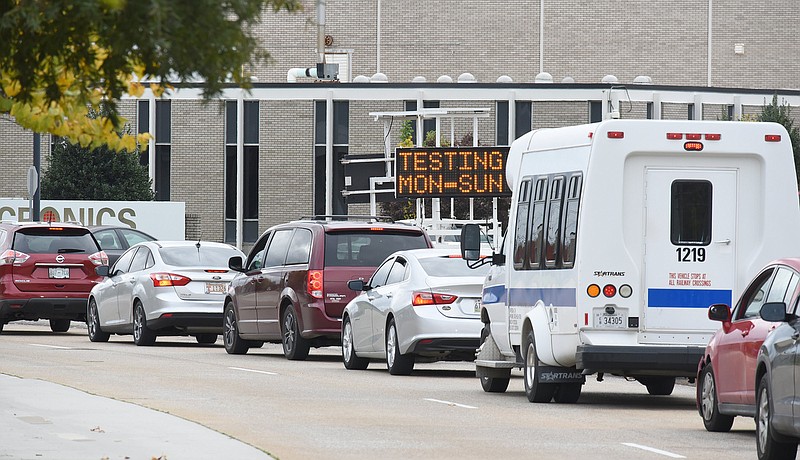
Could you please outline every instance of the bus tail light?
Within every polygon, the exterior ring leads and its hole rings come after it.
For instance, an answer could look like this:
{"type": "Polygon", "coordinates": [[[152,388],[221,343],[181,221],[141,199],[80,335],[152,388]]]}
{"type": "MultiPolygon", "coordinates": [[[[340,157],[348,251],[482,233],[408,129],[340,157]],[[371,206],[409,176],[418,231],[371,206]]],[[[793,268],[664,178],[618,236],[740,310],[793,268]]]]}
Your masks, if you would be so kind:
{"type": "Polygon", "coordinates": [[[596,284],[592,284],[587,287],[587,295],[589,295],[589,297],[594,298],[598,297],[600,293],[600,287],[596,284]]]}
{"type": "Polygon", "coordinates": [[[616,295],[617,290],[615,286],[610,284],[608,284],[603,287],[603,292],[604,296],[609,298],[614,296],[615,295],[616,295]]]}

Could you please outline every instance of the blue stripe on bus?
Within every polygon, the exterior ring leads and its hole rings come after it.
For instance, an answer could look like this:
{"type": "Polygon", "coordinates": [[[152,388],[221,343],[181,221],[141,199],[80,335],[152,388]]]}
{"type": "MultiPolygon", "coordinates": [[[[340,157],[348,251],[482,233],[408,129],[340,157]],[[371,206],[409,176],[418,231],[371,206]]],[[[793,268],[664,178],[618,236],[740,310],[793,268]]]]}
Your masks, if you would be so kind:
{"type": "MultiPolygon", "coordinates": [[[[546,305],[550,305],[566,307],[576,307],[576,288],[512,288],[508,294],[507,305],[534,305],[540,300],[546,305]]],[[[504,285],[497,285],[484,288],[482,299],[483,303],[492,303],[505,302],[507,293],[504,285]]]]}
{"type": "Polygon", "coordinates": [[[731,305],[732,295],[732,290],[681,289],[648,289],[648,307],[653,308],[701,308],[705,309],[714,304],[720,303],[731,305]]]}

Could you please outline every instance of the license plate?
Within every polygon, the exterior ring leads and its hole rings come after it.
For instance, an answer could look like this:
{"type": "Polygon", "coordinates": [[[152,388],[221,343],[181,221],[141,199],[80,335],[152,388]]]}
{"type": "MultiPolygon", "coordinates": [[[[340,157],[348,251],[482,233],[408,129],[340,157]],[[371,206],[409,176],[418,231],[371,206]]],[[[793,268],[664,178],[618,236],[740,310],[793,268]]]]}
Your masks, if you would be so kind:
{"type": "Polygon", "coordinates": [[[474,313],[480,313],[481,309],[481,300],[479,299],[474,301],[474,313]]]}
{"type": "Polygon", "coordinates": [[[227,283],[206,283],[206,294],[222,294],[226,293],[227,289],[227,283]]]}
{"type": "Polygon", "coordinates": [[[69,267],[49,267],[49,278],[58,279],[69,279],[69,267]]]}
{"type": "Polygon", "coordinates": [[[624,315],[613,315],[601,314],[597,313],[599,314],[595,314],[595,326],[605,328],[627,328],[626,320],[624,315]]]}

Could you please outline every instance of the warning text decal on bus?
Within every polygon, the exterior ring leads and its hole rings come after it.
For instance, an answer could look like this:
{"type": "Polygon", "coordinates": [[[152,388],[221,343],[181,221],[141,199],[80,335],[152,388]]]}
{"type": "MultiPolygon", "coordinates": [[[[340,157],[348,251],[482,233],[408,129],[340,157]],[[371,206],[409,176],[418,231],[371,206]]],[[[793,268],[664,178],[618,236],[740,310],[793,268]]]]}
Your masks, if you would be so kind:
{"type": "Polygon", "coordinates": [[[498,196],[510,194],[505,178],[505,168],[509,147],[443,147],[439,148],[396,148],[396,197],[418,198],[433,197],[457,197],[498,196]]]}

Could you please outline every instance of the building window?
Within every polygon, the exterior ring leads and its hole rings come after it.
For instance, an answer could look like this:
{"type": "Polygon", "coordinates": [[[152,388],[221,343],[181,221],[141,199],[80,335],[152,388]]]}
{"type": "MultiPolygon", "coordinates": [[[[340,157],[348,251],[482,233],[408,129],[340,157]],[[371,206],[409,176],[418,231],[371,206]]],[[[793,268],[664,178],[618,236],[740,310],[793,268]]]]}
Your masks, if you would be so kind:
{"type": "Polygon", "coordinates": [[[155,159],[156,163],[155,168],[155,192],[157,201],[170,201],[170,195],[171,150],[171,101],[167,100],[156,100],[156,131],[155,136],[156,152],[155,159]]]}
{"type": "Polygon", "coordinates": [[[603,120],[602,107],[602,101],[589,101],[589,122],[592,123],[599,122],[603,120]]]}
{"type": "MultiPolygon", "coordinates": [[[[425,141],[425,136],[428,132],[436,130],[436,119],[423,119],[423,132],[422,141],[425,141]]],[[[417,111],[417,101],[405,101],[405,111],[417,111]]],[[[423,108],[440,108],[440,101],[427,101],[423,101],[423,108]]],[[[417,144],[417,138],[416,131],[417,127],[416,120],[412,120],[412,140],[416,146],[417,144]]],[[[441,133],[439,133],[440,137],[441,133]]]]}
{"type": "MultiPolygon", "coordinates": [[[[345,188],[345,177],[344,166],[341,161],[349,151],[349,101],[333,101],[333,198],[332,214],[337,215],[344,215],[348,214],[346,198],[341,193],[345,188]]],[[[314,215],[326,215],[326,184],[328,180],[326,162],[326,101],[315,101],[314,190],[314,215]]]]}
{"type": "MultiPolygon", "coordinates": [[[[259,178],[259,101],[244,101],[244,125],[243,166],[244,170],[243,220],[243,241],[249,243],[255,242],[258,237],[258,216],[259,198],[258,194],[259,178]]],[[[225,106],[225,242],[232,243],[236,242],[237,178],[237,101],[226,101],[225,106]]]]}
{"type": "Polygon", "coordinates": [[[515,101],[515,117],[514,132],[515,138],[510,140],[508,138],[508,129],[509,125],[508,114],[509,101],[496,101],[496,145],[510,145],[513,140],[527,133],[531,131],[532,125],[532,101],[515,101]]]}
{"type": "MultiPolygon", "coordinates": [[[[149,100],[139,100],[137,103],[137,134],[149,133],[149,100]]],[[[140,152],[140,164],[146,167],[149,163],[149,151],[143,148],[140,152]]]]}

